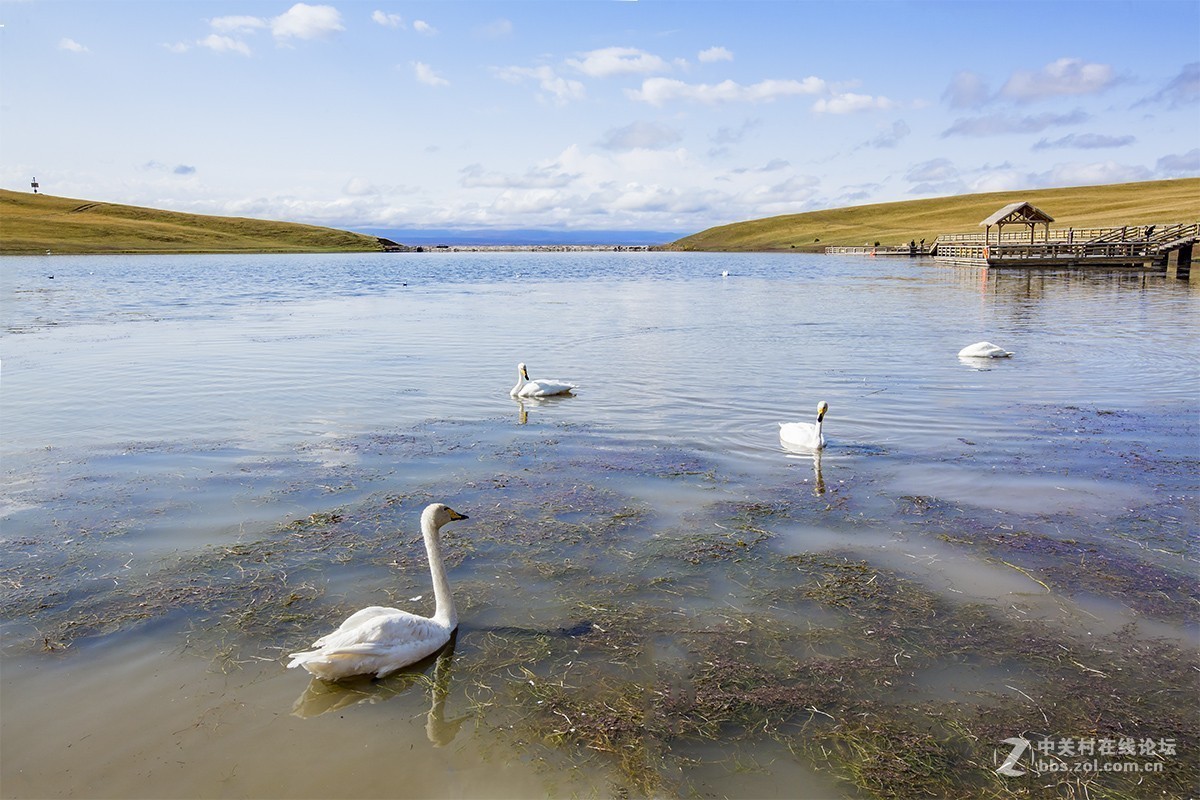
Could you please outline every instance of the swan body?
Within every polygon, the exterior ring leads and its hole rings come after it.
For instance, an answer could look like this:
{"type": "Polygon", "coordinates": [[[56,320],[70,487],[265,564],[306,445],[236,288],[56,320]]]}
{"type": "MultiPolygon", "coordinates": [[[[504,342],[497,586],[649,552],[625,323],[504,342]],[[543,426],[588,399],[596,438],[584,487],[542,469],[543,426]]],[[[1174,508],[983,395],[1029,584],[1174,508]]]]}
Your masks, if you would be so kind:
{"type": "Polygon", "coordinates": [[[823,448],[826,443],[822,433],[823,418],[829,408],[827,402],[822,401],[818,404],[816,423],[780,423],[780,441],[786,447],[806,451],[817,451],[823,448]]]}
{"type": "Polygon", "coordinates": [[[421,527],[430,567],[435,597],[434,617],[423,617],[399,609],[376,606],[365,608],[351,615],[334,631],[312,642],[312,650],[290,654],[289,668],[302,667],[322,680],[334,681],[353,676],[372,674],[381,678],[433,654],[446,644],[457,627],[458,621],[441,554],[439,534],[441,527],[451,521],[467,519],[466,515],[461,514],[440,503],[428,505],[421,516],[421,527]]]}
{"type": "Polygon", "coordinates": [[[511,397],[546,397],[571,394],[572,390],[578,388],[576,384],[555,380],[529,380],[528,371],[524,363],[519,363],[518,368],[518,381],[509,393],[511,397]]]}
{"type": "Polygon", "coordinates": [[[958,356],[961,358],[999,358],[1010,357],[1014,354],[989,342],[984,341],[973,344],[966,347],[959,351],[958,356]]]}

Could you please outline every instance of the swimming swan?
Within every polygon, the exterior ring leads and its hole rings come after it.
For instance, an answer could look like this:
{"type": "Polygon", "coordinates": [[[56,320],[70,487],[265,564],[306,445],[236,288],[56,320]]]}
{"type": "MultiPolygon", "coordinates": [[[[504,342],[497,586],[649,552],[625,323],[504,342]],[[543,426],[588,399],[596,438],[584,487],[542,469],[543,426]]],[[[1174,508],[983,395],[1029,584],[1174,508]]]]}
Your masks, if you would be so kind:
{"type": "Polygon", "coordinates": [[[989,342],[984,341],[973,344],[966,347],[959,351],[958,356],[961,358],[997,358],[1010,357],[1014,354],[989,342]]]}
{"type": "Polygon", "coordinates": [[[530,381],[525,363],[519,363],[518,368],[518,381],[509,393],[511,397],[544,397],[570,394],[572,390],[578,388],[576,384],[569,383],[557,380],[538,380],[530,381]]]}
{"type": "Polygon", "coordinates": [[[350,616],[337,630],[315,641],[311,651],[292,653],[288,669],[300,666],[321,679],[333,681],[357,675],[372,674],[381,678],[436,652],[448,642],[458,623],[457,616],[446,575],[440,548],[439,531],[447,523],[468,518],[440,503],[428,505],[421,517],[421,527],[431,571],[436,606],[433,618],[421,617],[399,609],[373,606],[363,609],[350,616]]]}
{"type": "Polygon", "coordinates": [[[823,418],[829,408],[827,402],[821,401],[817,407],[817,420],[815,424],[807,423],[780,423],[780,441],[786,447],[807,451],[817,451],[825,446],[825,440],[822,434],[823,418]]]}

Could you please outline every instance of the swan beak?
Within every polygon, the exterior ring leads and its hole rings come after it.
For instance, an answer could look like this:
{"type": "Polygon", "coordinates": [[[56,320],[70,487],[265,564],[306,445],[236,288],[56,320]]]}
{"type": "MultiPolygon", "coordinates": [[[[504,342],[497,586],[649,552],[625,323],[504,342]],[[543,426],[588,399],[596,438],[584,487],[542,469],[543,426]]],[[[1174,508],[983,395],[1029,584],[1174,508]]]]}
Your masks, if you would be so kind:
{"type": "Polygon", "coordinates": [[[818,422],[823,421],[823,418],[828,409],[827,405],[823,403],[818,410],[817,418],[818,422]]]}
{"type": "Polygon", "coordinates": [[[527,368],[522,367],[521,371],[521,375],[523,379],[527,381],[530,380],[528,374],[527,368]]]}
{"type": "Polygon", "coordinates": [[[467,515],[457,512],[452,509],[447,509],[449,516],[452,521],[465,520],[470,518],[467,515]]]}

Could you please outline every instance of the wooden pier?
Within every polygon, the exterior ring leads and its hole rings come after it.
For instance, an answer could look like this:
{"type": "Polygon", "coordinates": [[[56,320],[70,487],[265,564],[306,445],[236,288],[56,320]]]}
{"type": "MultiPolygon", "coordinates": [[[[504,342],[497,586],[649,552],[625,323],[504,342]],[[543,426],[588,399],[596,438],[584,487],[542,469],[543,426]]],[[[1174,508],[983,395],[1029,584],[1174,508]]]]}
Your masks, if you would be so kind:
{"type": "Polygon", "coordinates": [[[922,255],[931,255],[933,251],[929,248],[923,248],[917,245],[908,246],[904,245],[892,246],[873,246],[852,247],[846,246],[827,246],[824,250],[825,254],[862,255],[871,257],[880,256],[895,256],[914,257],[922,255]]]}
{"type": "Polygon", "coordinates": [[[990,239],[974,234],[940,235],[934,245],[934,256],[939,263],[992,268],[1089,267],[1164,269],[1173,272],[1173,277],[1189,277],[1193,249],[1200,234],[1200,223],[1174,223],[1165,225],[1084,229],[1050,229],[1042,241],[1029,242],[1018,236],[999,236],[990,239]]]}
{"type": "Polygon", "coordinates": [[[1194,248],[1200,236],[1200,222],[1174,222],[1164,224],[1083,228],[1051,228],[1053,218],[1028,203],[1018,202],[1006,206],[981,223],[982,233],[942,234],[927,248],[917,245],[846,247],[826,247],[825,253],[876,256],[932,256],[941,264],[987,268],[1092,268],[1165,270],[1169,277],[1200,281],[1200,270],[1191,269],[1194,248]],[[1005,232],[1004,227],[1022,227],[1021,233],[1005,232]]]}

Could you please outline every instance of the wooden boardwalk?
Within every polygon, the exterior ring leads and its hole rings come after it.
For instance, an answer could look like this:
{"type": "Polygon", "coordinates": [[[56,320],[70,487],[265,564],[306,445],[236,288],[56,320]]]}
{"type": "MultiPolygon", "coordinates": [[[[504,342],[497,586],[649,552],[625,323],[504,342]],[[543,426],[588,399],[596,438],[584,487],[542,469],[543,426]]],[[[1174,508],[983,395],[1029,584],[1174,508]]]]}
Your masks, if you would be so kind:
{"type": "Polygon", "coordinates": [[[1024,234],[1008,234],[987,238],[979,234],[940,235],[934,244],[934,256],[939,263],[990,268],[1087,267],[1174,269],[1182,277],[1188,276],[1193,248],[1200,236],[1200,222],[1157,225],[1078,229],[1070,228],[1048,229],[1042,240],[1030,242],[1024,234]]]}
{"type": "Polygon", "coordinates": [[[827,246],[824,250],[825,254],[838,254],[863,255],[871,257],[878,256],[897,256],[914,257],[922,255],[931,255],[932,251],[927,248],[923,250],[920,246],[880,246],[849,247],[845,246],[827,246]]]}

